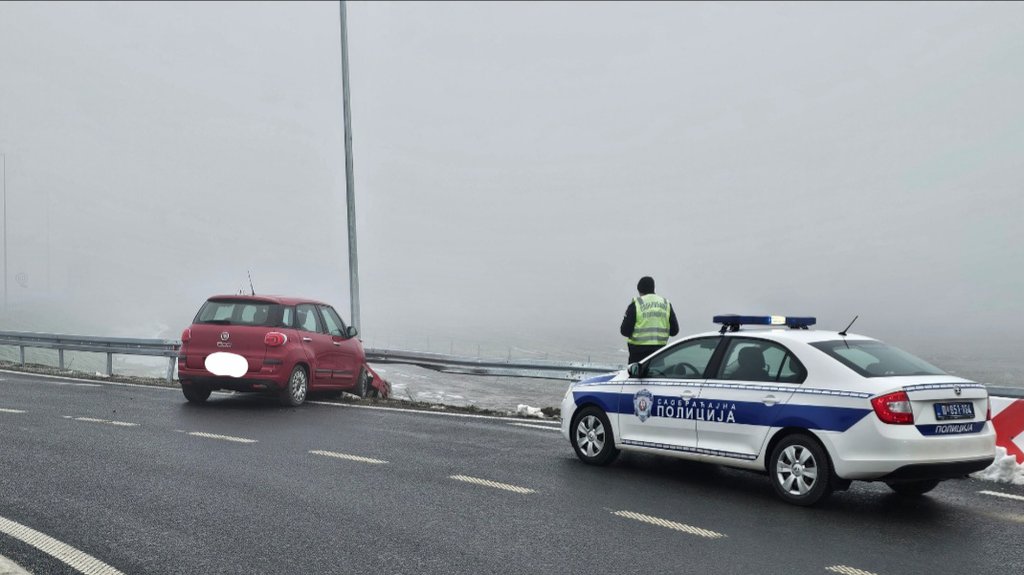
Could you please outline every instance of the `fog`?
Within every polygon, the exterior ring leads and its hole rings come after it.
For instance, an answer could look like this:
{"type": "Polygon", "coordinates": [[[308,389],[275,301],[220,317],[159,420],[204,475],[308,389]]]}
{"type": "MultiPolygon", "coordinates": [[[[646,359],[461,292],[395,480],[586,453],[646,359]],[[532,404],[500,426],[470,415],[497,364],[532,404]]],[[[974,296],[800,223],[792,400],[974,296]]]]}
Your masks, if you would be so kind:
{"type": "MultiPolygon", "coordinates": [[[[684,333],[706,331],[716,313],[814,314],[823,328],[839,330],[858,314],[856,329],[926,356],[947,353],[1005,364],[1004,379],[1024,374],[1012,340],[1024,294],[1024,6],[1019,4],[352,3],[348,10],[362,328],[369,345],[462,351],[513,346],[566,357],[620,353],[619,323],[640,276],[651,275],[677,312],[684,333]]],[[[337,3],[0,3],[0,152],[6,155],[7,304],[1,329],[177,338],[206,296],[249,289],[248,271],[257,292],[309,296],[329,301],[349,318],[341,75],[337,3]]]]}

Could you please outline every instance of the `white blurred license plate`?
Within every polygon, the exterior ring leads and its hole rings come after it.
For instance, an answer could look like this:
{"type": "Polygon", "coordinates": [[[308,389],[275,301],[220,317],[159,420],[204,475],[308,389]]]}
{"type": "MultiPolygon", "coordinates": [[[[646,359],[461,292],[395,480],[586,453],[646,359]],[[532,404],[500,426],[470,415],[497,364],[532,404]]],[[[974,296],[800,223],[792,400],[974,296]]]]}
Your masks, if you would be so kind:
{"type": "Polygon", "coordinates": [[[952,402],[948,403],[935,403],[934,408],[937,421],[938,420],[974,419],[973,402],[952,402]]]}

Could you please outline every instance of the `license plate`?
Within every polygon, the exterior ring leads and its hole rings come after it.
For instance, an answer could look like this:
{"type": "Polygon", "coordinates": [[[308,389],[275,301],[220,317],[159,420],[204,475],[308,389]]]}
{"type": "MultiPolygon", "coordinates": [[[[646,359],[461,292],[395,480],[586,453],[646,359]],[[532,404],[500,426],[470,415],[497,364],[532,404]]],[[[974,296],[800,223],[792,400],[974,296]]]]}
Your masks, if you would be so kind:
{"type": "Polygon", "coordinates": [[[951,402],[949,403],[934,403],[934,409],[937,420],[947,420],[970,419],[974,418],[973,402],[951,402]]]}

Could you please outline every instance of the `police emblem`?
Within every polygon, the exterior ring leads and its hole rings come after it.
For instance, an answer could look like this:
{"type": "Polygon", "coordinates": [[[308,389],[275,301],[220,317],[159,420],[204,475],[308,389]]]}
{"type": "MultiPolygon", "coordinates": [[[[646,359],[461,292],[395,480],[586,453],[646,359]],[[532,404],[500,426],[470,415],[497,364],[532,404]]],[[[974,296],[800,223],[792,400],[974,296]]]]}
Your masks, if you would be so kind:
{"type": "Polygon", "coordinates": [[[645,389],[642,389],[635,394],[633,399],[635,415],[643,422],[650,416],[653,403],[653,396],[651,392],[645,389]]]}

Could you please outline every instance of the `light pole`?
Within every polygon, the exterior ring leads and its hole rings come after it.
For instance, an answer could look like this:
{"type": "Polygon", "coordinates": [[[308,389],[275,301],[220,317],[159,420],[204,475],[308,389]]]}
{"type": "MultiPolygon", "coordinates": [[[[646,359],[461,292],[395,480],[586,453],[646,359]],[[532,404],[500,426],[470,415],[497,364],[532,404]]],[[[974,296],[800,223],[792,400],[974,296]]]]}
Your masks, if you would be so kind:
{"type": "Polygon", "coordinates": [[[340,26],[343,96],[344,134],[346,178],[347,212],[348,220],[349,274],[351,305],[351,324],[358,329],[360,325],[357,251],[356,236],[355,197],[353,169],[352,141],[348,61],[347,23],[346,4],[345,0],[340,0],[340,26]]]}
{"type": "Polygon", "coordinates": [[[4,311],[6,314],[8,307],[8,283],[7,260],[7,226],[6,177],[6,154],[0,154],[2,158],[3,202],[3,264],[4,286],[4,311]]]}

